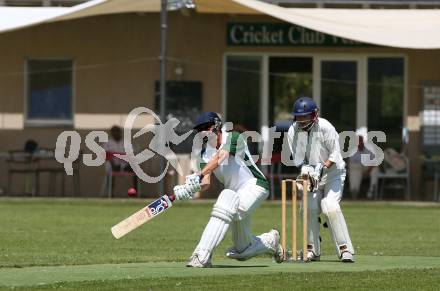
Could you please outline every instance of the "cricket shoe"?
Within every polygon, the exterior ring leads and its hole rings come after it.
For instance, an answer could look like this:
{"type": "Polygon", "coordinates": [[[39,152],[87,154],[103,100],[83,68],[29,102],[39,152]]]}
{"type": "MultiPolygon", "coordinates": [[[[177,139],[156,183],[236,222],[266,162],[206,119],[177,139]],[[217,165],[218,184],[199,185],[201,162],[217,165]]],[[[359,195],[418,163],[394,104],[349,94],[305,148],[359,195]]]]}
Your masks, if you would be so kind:
{"type": "Polygon", "coordinates": [[[274,260],[278,263],[284,262],[284,251],[280,243],[280,235],[278,229],[272,229],[268,232],[255,237],[253,245],[258,247],[255,255],[266,253],[273,254],[274,260]]]}
{"type": "Polygon", "coordinates": [[[251,244],[247,248],[240,252],[233,248],[228,249],[225,254],[228,258],[235,259],[240,261],[244,261],[249,259],[258,255],[267,253],[274,254],[275,260],[278,262],[282,262],[283,254],[283,250],[280,244],[280,236],[278,230],[273,229],[267,233],[262,234],[258,236],[253,237],[251,244]]]}
{"type": "Polygon", "coordinates": [[[186,265],[186,267],[203,268],[210,268],[212,267],[211,258],[212,256],[210,255],[208,259],[205,263],[200,259],[199,254],[196,253],[192,255],[186,265]]]}
{"type": "Polygon", "coordinates": [[[313,251],[309,250],[307,253],[307,261],[320,261],[320,256],[315,255],[313,251]]]}
{"type": "Polygon", "coordinates": [[[346,251],[341,254],[341,262],[346,263],[352,263],[354,262],[354,258],[352,254],[350,252],[346,251]]]}
{"type": "Polygon", "coordinates": [[[260,236],[262,241],[266,248],[270,250],[273,254],[274,260],[278,263],[280,263],[284,261],[284,251],[280,243],[280,235],[278,230],[276,229],[272,229],[267,233],[263,234],[260,236]]]}
{"type": "Polygon", "coordinates": [[[273,244],[274,254],[274,259],[276,263],[282,263],[284,260],[284,250],[280,243],[280,235],[278,230],[277,229],[273,229],[269,232],[272,233],[274,237],[273,241],[274,245],[273,244]]]}

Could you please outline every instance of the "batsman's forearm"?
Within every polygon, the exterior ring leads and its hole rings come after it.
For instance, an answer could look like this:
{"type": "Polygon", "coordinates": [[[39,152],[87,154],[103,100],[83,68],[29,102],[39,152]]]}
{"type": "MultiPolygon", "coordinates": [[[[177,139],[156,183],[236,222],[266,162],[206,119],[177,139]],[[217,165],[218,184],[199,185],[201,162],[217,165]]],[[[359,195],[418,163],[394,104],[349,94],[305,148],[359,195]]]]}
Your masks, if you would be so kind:
{"type": "Polygon", "coordinates": [[[207,164],[200,173],[201,176],[205,176],[211,174],[219,165],[219,156],[217,155],[215,155],[207,164]]]}
{"type": "Polygon", "coordinates": [[[207,164],[203,169],[200,174],[204,176],[205,175],[211,174],[219,165],[229,157],[229,152],[225,150],[220,149],[217,153],[207,164]]]}
{"type": "Polygon", "coordinates": [[[210,186],[210,180],[211,174],[210,174],[203,176],[203,178],[201,180],[201,191],[206,191],[210,186]]]}

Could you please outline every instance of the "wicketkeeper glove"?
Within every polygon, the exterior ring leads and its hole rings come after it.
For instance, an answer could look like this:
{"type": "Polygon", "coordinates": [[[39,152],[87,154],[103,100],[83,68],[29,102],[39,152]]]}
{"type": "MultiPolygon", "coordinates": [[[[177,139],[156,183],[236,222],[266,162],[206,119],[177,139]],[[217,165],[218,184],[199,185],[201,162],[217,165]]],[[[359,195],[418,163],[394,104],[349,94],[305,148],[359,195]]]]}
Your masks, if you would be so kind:
{"type": "Polygon", "coordinates": [[[321,180],[323,172],[324,166],[322,163],[317,163],[319,164],[315,165],[314,170],[315,174],[313,175],[317,176],[319,181],[321,180]]]}
{"type": "Polygon", "coordinates": [[[320,163],[315,166],[307,165],[303,165],[301,168],[301,176],[306,175],[308,175],[310,179],[310,191],[314,192],[318,190],[319,184],[320,178],[321,180],[322,168],[322,163],[321,165],[320,163]]]}
{"type": "Polygon", "coordinates": [[[177,200],[189,200],[193,198],[193,194],[196,192],[192,193],[186,186],[187,185],[178,185],[173,188],[174,195],[175,195],[177,200]]]}

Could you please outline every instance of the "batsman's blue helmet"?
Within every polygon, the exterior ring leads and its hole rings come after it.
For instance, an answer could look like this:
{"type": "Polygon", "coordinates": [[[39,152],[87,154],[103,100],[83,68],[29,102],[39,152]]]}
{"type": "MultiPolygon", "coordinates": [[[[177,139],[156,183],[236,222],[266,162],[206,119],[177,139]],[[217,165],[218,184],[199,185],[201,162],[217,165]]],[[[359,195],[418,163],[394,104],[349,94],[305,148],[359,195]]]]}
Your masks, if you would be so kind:
{"type": "Polygon", "coordinates": [[[317,104],[309,97],[301,97],[295,101],[292,114],[295,116],[302,116],[312,114],[317,112],[318,110],[317,104]]]}
{"type": "Polygon", "coordinates": [[[217,113],[213,112],[202,112],[197,118],[195,124],[193,128],[198,131],[200,131],[204,129],[213,125],[215,125],[215,131],[221,129],[222,122],[220,118],[217,113]]]}

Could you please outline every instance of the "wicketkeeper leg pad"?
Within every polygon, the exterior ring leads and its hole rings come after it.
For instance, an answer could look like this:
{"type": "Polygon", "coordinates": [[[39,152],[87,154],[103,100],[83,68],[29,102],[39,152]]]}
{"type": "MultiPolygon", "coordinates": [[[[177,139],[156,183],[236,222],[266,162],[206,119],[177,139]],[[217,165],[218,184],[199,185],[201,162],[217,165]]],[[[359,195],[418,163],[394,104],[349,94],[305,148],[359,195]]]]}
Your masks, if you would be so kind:
{"type": "Polygon", "coordinates": [[[320,229],[319,216],[320,212],[319,201],[319,193],[315,193],[311,192],[312,193],[308,193],[308,215],[307,219],[308,237],[308,249],[313,251],[316,257],[321,255],[320,241],[319,236],[320,238],[320,229]]]}
{"type": "Polygon", "coordinates": [[[321,200],[321,204],[322,212],[326,215],[328,223],[337,251],[339,257],[341,257],[341,254],[346,251],[351,252],[349,253],[354,254],[354,249],[352,245],[345,219],[342,213],[339,203],[334,199],[327,197],[321,200]]]}

